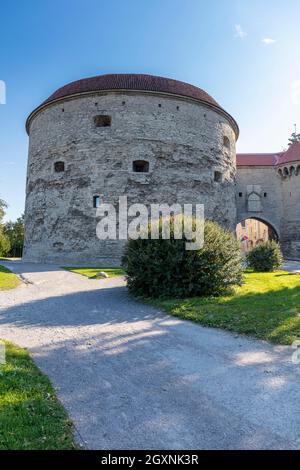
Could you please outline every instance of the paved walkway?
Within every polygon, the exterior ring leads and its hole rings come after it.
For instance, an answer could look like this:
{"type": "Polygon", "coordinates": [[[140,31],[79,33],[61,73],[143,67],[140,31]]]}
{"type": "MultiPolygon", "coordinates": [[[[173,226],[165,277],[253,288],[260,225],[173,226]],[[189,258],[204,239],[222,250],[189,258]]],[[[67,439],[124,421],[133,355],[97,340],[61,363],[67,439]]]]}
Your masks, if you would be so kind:
{"type": "Polygon", "coordinates": [[[62,270],[54,266],[0,261],[23,276],[29,283],[14,290],[0,293],[0,336],[29,349],[38,365],[50,378],[86,446],[91,449],[173,449],[247,449],[300,448],[299,426],[300,416],[300,367],[291,363],[292,348],[275,346],[179,320],[129,299],[123,278],[92,280],[62,270]]]}
{"type": "Polygon", "coordinates": [[[288,271],[294,272],[295,273],[300,274],[300,261],[285,261],[283,265],[283,268],[288,271]]]}

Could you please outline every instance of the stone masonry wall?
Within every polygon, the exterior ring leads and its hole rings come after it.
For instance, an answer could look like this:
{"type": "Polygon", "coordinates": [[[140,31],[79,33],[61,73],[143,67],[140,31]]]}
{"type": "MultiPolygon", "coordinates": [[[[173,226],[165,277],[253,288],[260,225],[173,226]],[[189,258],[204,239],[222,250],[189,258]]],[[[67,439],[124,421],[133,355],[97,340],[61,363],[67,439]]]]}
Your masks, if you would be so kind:
{"type": "Polygon", "coordinates": [[[155,94],[134,92],[116,93],[96,94],[53,103],[40,111],[31,121],[27,182],[27,192],[25,218],[25,242],[24,259],[34,261],[111,266],[120,264],[123,243],[119,241],[99,241],[96,236],[96,211],[93,207],[93,195],[100,195],[102,201],[117,204],[119,195],[127,195],[130,203],[204,203],[206,217],[215,220],[225,227],[234,230],[236,222],[235,179],[236,168],[235,157],[235,135],[230,123],[225,116],[206,106],[189,100],[155,94]],[[132,162],[140,159],[150,161],[150,173],[133,173],[132,162]],[[111,127],[95,127],[94,120],[95,115],[111,115],[111,127]],[[66,170],[61,173],[54,173],[55,161],[64,161],[66,170]],[[222,182],[214,182],[214,171],[222,172],[222,182]],[[224,144],[224,135],[229,138],[230,150],[224,144]]]}
{"type": "Polygon", "coordinates": [[[296,172],[296,166],[291,163],[282,168],[281,166],[282,174],[277,168],[277,174],[283,175],[279,178],[283,203],[283,207],[281,229],[281,241],[284,251],[285,256],[292,259],[300,259],[300,182],[300,168],[296,172]]]}
{"type": "Polygon", "coordinates": [[[237,169],[237,184],[236,188],[237,202],[237,216],[238,222],[253,217],[268,223],[274,228],[280,239],[281,229],[282,205],[282,199],[280,187],[280,179],[277,174],[275,168],[267,166],[263,167],[244,166],[237,169]],[[259,196],[261,204],[260,210],[252,211],[248,204],[248,198],[251,193],[255,193],[259,196]]]}
{"type": "Polygon", "coordinates": [[[300,259],[300,170],[297,174],[295,166],[292,164],[287,165],[286,169],[272,166],[260,167],[247,166],[239,167],[237,171],[237,220],[239,222],[248,218],[256,218],[271,225],[277,232],[284,256],[291,259],[300,259]],[[248,198],[251,191],[256,193],[260,196],[261,206],[259,211],[253,211],[249,210],[248,198]]]}

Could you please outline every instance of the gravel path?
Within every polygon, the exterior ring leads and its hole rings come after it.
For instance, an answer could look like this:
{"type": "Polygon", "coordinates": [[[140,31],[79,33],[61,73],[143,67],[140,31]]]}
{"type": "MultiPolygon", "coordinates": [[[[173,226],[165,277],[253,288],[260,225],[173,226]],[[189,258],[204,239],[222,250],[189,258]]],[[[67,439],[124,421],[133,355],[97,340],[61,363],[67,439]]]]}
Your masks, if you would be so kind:
{"type": "Polygon", "coordinates": [[[283,267],[285,270],[299,274],[300,274],[300,261],[285,261],[283,267]]]}
{"type": "Polygon", "coordinates": [[[300,448],[299,428],[300,412],[300,367],[291,363],[291,347],[276,347],[265,343],[179,320],[129,299],[123,278],[91,280],[53,266],[0,261],[24,277],[27,283],[12,291],[0,292],[0,336],[29,349],[38,365],[50,378],[86,446],[91,449],[271,449],[276,448],[285,449],[300,448]]]}

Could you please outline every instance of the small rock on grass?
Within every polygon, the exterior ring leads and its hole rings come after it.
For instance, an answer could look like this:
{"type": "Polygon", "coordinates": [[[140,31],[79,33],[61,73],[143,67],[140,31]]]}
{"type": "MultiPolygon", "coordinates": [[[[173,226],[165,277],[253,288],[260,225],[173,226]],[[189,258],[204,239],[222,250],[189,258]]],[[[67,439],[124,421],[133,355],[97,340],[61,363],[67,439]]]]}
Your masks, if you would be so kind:
{"type": "Polygon", "coordinates": [[[95,274],[96,279],[97,278],[109,278],[109,275],[106,273],[102,271],[98,272],[95,274]]]}

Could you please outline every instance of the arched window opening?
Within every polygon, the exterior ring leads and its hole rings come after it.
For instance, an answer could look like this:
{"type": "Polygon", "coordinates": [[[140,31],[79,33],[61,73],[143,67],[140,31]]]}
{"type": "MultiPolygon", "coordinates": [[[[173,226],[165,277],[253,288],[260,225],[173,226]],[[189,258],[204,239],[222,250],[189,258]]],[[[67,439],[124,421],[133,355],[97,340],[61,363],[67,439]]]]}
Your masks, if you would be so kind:
{"type": "Polygon", "coordinates": [[[133,161],[133,172],[144,173],[150,172],[149,171],[149,162],[144,160],[137,160],[133,161]]]}
{"type": "Polygon", "coordinates": [[[261,212],[262,209],[261,204],[261,199],[259,195],[255,193],[251,193],[248,197],[248,211],[251,212],[261,212]]]}
{"type": "Polygon", "coordinates": [[[54,171],[57,173],[64,172],[65,170],[65,166],[64,162],[60,161],[58,161],[54,163],[54,171]]]}

